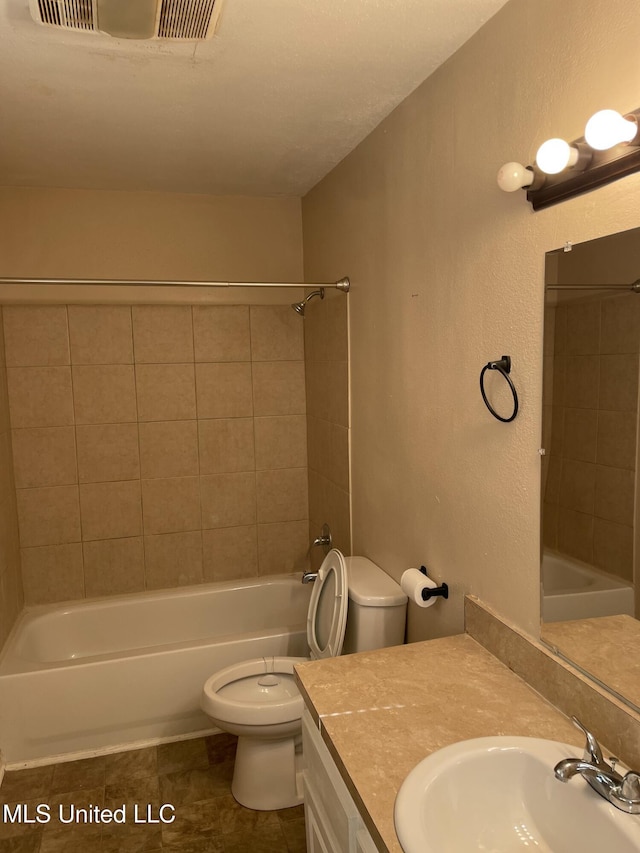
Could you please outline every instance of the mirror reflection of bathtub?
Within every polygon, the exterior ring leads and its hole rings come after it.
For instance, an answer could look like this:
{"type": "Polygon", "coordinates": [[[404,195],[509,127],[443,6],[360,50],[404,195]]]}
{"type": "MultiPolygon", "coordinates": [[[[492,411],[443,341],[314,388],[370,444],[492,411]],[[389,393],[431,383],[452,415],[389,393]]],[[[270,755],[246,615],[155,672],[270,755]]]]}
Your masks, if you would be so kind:
{"type": "Polygon", "coordinates": [[[580,561],[546,548],[543,553],[541,577],[542,613],[544,623],[623,614],[634,616],[634,591],[633,586],[580,561]]]}

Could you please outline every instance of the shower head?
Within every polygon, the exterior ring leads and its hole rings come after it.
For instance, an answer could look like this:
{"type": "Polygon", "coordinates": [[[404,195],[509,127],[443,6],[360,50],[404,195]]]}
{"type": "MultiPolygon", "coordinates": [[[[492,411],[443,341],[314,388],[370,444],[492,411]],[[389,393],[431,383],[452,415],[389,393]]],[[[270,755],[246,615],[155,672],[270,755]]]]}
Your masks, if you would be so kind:
{"type": "Polygon", "coordinates": [[[324,300],[324,287],[321,287],[308,295],[305,299],[300,302],[296,303],[292,303],[291,306],[297,313],[304,317],[306,304],[308,301],[317,296],[324,300]]]}

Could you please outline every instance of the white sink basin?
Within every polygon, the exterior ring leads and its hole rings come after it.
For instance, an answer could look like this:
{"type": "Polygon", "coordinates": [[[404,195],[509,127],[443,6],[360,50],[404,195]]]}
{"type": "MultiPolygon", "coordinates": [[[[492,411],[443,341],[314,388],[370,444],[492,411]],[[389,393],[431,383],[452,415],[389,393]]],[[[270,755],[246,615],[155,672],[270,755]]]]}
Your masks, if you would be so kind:
{"type": "Polygon", "coordinates": [[[640,817],[621,812],[593,791],[582,778],[576,777],[564,784],[554,777],[553,767],[565,757],[582,757],[582,749],[557,742],[523,737],[492,737],[464,741],[442,749],[426,758],[409,773],[397,794],[394,817],[397,835],[405,853],[467,853],[480,850],[486,853],[536,852],[555,853],[610,853],[638,853],[640,849],[640,817]]]}

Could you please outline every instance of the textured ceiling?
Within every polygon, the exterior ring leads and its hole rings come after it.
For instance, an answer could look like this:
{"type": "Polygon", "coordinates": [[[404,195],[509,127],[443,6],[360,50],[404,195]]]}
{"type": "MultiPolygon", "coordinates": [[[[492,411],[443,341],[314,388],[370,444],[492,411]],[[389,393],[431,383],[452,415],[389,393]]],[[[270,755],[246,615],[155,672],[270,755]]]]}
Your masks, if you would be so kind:
{"type": "Polygon", "coordinates": [[[0,0],[0,185],[73,187],[253,195],[303,195],[364,138],[386,115],[478,29],[507,0],[225,0],[217,34],[209,42],[174,44],[113,39],[108,36],[58,31],[35,24],[30,17],[27,0],[0,0]]]}

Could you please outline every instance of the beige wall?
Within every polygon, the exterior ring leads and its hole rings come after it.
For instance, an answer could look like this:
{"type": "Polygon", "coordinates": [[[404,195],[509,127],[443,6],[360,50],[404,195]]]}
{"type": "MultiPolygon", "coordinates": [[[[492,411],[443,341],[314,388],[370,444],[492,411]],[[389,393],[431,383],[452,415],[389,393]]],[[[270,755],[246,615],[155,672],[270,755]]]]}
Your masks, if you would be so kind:
{"type": "Polygon", "coordinates": [[[20,562],[15,490],[12,459],[7,382],[2,325],[2,311],[0,308],[0,648],[4,642],[23,604],[23,596],[20,562]]]}
{"type": "Polygon", "coordinates": [[[8,382],[25,600],[33,604],[290,571],[304,566],[307,551],[308,517],[303,320],[288,306],[153,305],[4,306],[4,325],[8,382]]]}
{"type": "Polygon", "coordinates": [[[549,136],[579,137],[590,114],[608,104],[623,111],[638,107],[640,18],[633,0],[565,0],[560,15],[557,0],[513,0],[414,93],[302,201],[306,278],[350,275],[353,551],[373,558],[398,579],[405,568],[423,562],[452,588],[450,600],[426,611],[410,608],[410,638],[415,639],[459,631],[463,628],[462,594],[472,592],[529,633],[537,635],[539,622],[540,465],[544,254],[569,240],[575,243],[640,224],[640,176],[635,176],[534,215],[521,192],[508,195],[498,189],[494,175],[506,160],[532,162],[537,146],[549,136]],[[512,377],[520,393],[521,411],[515,422],[507,426],[492,419],[480,399],[477,379],[484,363],[506,353],[513,359],[512,377]]]}
{"type": "MultiPolygon", "coordinates": [[[[0,277],[44,278],[85,278],[218,281],[299,282],[302,277],[302,256],[300,199],[287,198],[212,197],[207,195],[0,187],[0,277]]],[[[247,291],[161,288],[116,289],[94,288],[90,292],[68,288],[59,290],[1,285],[0,301],[44,300],[49,301],[192,302],[209,301],[233,303],[242,302],[284,301],[282,291],[252,289],[250,296],[247,291]]]]}

